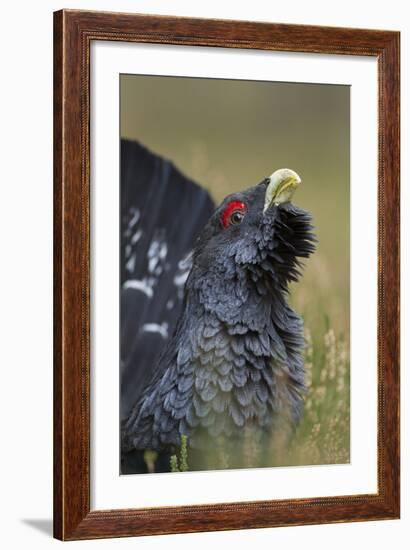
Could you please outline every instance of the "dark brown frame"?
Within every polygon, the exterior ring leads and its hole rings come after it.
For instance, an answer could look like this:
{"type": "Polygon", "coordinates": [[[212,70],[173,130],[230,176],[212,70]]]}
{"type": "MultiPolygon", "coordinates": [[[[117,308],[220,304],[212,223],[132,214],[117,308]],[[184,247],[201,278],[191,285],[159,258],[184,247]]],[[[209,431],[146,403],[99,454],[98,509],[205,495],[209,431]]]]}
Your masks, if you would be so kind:
{"type": "Polygon", "coordinates": [[[264,527],[398,518],[400,506],[399,479],[399,154],[399,33],[387,31],[151,16],[144,15],[64,10],[54,13],[54,352],[54,537],[65,540],[264,527]],[[373,56],[378,60],[379,111],[378,232],[378,493],[335,497],[234,503],[141,509],[91,511],[89,491],[90,361],[90,296],[89,270],[90,262],[89,233],[90,221],[89,198],[90,193],[89,104],[90,45],[92,40],[105,40],[284,51],[373,56]]]}

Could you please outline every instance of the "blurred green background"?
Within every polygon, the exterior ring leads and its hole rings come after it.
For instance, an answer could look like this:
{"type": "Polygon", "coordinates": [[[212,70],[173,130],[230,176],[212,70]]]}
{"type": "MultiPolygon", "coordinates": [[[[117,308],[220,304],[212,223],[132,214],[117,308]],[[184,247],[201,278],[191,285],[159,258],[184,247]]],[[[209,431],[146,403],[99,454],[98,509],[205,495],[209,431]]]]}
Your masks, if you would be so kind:
{"type": "Polygon", "coordinates": [[[350,208],[350,86],[248,81],[129,75],[120,75],[121,119],[121,137],[137,140],[156,153],[168,158],[184,173],[208,189],[217,204],[228,194],[255,184],[279,168],[292,168],[302,177],[302,184],[292,202],[312,213],[319,243],[316,254],[308,260],[302,280],[291,287],[291,303],[304,318],[308,343],[306,363],[309,386],[305,414],[296,436],[294,453],[275,460],[279,464],[335,463],[349,461],[349,344],[350,208]]]}

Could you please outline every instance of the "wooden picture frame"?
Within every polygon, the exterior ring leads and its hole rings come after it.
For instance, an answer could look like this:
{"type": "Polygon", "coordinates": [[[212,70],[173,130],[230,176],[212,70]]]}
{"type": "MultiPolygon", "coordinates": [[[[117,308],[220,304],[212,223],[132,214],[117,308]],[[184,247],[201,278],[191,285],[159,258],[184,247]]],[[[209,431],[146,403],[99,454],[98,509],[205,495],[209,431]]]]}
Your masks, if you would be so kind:
{"type": "Polygon", "coordinates": [[[398,518],[400,506],[399,445],[399,105],[399,32],[186,18],[64,10],[54,13],[54,537],[64,540],[251,528],[398,518]],[[166,44],[366,56],[377,57],[378,67],[379,153],[378,168],[378,494],[310,498],[139,509],[90,510],[90,143],[89,132],[90,110],[90,46],[93,40],[156,43],[166,44]]]}

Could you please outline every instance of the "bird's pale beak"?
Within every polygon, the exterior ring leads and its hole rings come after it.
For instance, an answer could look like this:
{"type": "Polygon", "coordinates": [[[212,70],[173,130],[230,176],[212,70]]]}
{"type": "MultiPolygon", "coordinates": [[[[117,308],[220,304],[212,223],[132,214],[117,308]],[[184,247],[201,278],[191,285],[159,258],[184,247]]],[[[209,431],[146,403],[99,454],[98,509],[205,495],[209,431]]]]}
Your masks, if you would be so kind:
{"type": "Polygon", "coordinates": [[[297,173],[290,169],[285,168],[275,171],[269,178],[269,183],[265,193],[265,199],[263,212],[265,212],[268,208],[274,204],[279,204],[290,201],[295,191],[301,182],[301,179],[297,173]]]}

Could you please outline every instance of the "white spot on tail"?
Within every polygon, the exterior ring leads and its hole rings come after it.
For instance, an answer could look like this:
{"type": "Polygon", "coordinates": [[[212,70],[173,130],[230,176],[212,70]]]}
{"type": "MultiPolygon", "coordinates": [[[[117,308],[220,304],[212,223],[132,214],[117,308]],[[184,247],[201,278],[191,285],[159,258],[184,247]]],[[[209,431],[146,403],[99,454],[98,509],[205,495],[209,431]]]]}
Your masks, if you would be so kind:
{"type": "Polygon", "coordinates": [[[129,289],[138,290],[144,293],[147,297],[152,298],[153,296],[153,290],[149,283],[144,279],[142,280],[131,279],[124,282],[123,287],[124,290],[129,289]]]}
{"type": "Polygon", "coordinates": [[[142,327],[142,331],[144,332],[157,333],[161,335],[164,339],[168,339],[168,323],[164,322],[161,325],[156,323],[145,323],[142,327]]]}

